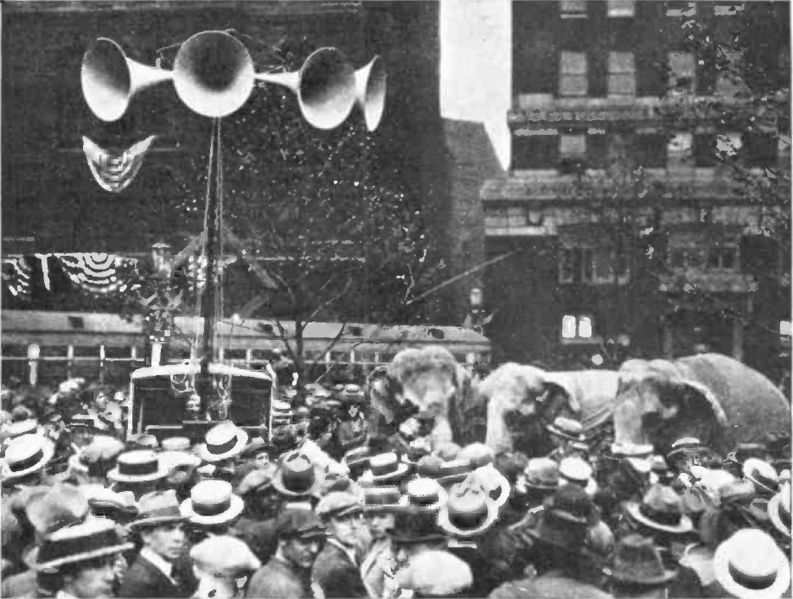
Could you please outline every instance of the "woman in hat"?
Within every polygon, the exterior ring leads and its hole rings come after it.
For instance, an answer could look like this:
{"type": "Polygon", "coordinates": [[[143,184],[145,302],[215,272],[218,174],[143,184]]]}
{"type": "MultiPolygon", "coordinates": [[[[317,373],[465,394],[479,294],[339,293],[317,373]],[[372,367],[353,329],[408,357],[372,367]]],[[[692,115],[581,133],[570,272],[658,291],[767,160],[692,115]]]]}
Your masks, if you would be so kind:
{"type": "Polygon", "coordinates": [[[79,524],[63,528],[48,536],[39,551],[37,568],[39,572],[48,574],[58,599],[80,598],[85,599],[99,598],[112,596],[116,579],[116,561],[121,553],[132,548],[132,544],[123,542],[117,535],[115,523],[105,518],[94,518],[79,524]]]}
{"type": "Polygon", "coordinates": [[[192,597],[204,599],[217,599],[224,598],[235,599],[244,596],[244,590],[249,577],[262,565],[245,543],[234,537],[226,535],[210,536],[192,547],[190,554],[194,573],[198,581],[198,587],[192,597]]]}

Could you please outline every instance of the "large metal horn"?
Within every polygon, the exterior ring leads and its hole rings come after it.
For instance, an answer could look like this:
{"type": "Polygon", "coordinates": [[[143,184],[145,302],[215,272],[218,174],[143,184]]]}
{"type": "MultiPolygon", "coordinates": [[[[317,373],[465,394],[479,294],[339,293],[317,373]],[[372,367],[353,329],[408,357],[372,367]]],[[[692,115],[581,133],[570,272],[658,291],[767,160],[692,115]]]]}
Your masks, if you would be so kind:
{"type": "Polygon", "coordinates": [[[192,36],[182,44],[175,58],[173,73],[174,86],[179,97],[191,110],[208,117],[219,118],[231,114],[237,110],[248,100],[254,84],[254,69],[252,60],[246,47],[238,39],[223,31],[203,31],[192,36]]]}
{"type": "Polygon", "coordinates": [[[108,38],[100,37],[84,54],[81,71],[81,80],[83,95],[91,111],[102,121],[114,121],[120,119],[128,107],[131,97],[139,91],[154,84],[171,79],[172,73],[166,70],[144,65],[128,58],[119,44],[108,38]]]}
{"type": "Polygon", "coordinates": [[[297,95],[300,108],[305,119],[313,126],[320,129],[333,129],[342,123],[348,116],[356,100],[356,76],[350,63],[342,53],[334,48],[319,48],[308,57],[299,71],[280,73],[270,73],[256,74],[255,79],[284,86],[290,89],[297,95]]]}
{"type": "Polygon", "coordinates": [[[368,64],[355,72],[356,86],[356,102],[362,109],[366,126],[368,131],[374,131],[380,123],[384,110],[386,86],[386,73],[382,59],[376,55],[368,64]]]}

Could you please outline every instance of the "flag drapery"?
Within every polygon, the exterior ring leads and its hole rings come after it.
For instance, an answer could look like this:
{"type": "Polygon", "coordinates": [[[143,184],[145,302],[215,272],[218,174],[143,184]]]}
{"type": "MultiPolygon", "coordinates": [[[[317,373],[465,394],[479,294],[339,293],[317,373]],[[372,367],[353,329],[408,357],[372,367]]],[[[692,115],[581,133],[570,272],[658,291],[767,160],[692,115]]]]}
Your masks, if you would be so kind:
{"type": "Polygon", "coordinates": [[[29,297],[31,290],[31,279],[32,267],[29,265],[24,256],[15,256],[2,258],[2,276],[3,284],[13,296],[22,298],[29,297]]]}
{"type": "Polygon", "coordinates": [[[150,148],[157,136],[152,135],[121,151],[109,150],[101,147],[87,137],[83,136],[83,148],[89,168],[100,187],[112,193],[119,193],[131,184],[141,167],[146,153],[150,148]]]}
{"type": "Polygon", "coordinates": [[[72,283],[91,293],[106,294],[117,292],[122,293],[128,290],[133,281],[118,270],[124,267],[134,266],[137,261],[133,259],[120,257],[114,254],[100,253],[58,253],[53,254],[72,283]]]}

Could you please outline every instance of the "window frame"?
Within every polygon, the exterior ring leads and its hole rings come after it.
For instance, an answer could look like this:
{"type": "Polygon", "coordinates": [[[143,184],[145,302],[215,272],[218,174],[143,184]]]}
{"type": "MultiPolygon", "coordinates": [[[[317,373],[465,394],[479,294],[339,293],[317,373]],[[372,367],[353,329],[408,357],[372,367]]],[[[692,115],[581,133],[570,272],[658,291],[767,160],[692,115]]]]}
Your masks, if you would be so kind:
{"type": "Polygon", "coordinates": [[[563,98],[586,97],[589,93],[589,63],[587,53],[580,51],[560,50],[559,55],[558,85],[557,92],[558,96],[563,98]],[[572,81],[583,82],[583,86],[566,85],[572,81]]]}
{"type": "Polygon", "coordinates": [[[607,70],[607,97],[612,98],[623,98],[636,97],[637,93],[637,81],[636,58],[634,52],[627,52],[612,50],[609,52],[607,70]],[[615,91],[614,82],[621,78],[626,78],[632,83],[630,92],[627,93],[615,91]],[[619,55],[629,56],[632,69],[627,70],[613,70],[617,65],[619,55]]]}

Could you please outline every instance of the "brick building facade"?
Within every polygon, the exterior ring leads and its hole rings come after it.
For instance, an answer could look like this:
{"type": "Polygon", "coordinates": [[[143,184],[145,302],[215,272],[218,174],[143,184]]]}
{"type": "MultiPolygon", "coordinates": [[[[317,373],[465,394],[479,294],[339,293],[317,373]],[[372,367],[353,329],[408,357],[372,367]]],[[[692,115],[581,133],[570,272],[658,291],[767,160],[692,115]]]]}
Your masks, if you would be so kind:
{"type": "MultiPolygon", "coordinates": [[[[628,356],[679,356],[709,349],[740,358],[779,379],[789,367],[780,333],[790,322],[789,249],[765,233],[769,222],[789,221],[789,206],[762,206],[715,158],[717,146],[731,140],[747,160],[748,172],[762,175],[765,167],[789,169],[789,144],[778,144],[778,131],[732,130],[717,118],[703,118],[699,107],[710,102],[731,102],[733,83],[687,49],[681,24],[687,16],[735,18],[735,11],[755,8],[732,3],[609,0],[601,2],[513,2],[513,105],[507,116],[512,134],[512,163],[508,174],[488,180],[481,190],[488,257],[517,252],[488,270],[487,290],[498,314],[489,332],[501,358],[543,364],[553,368],[611,366],[628,356]]],[[[787,4],[778,4],[780,28],[765,32],[770,59],[789,56],[787,4]]]]}

